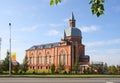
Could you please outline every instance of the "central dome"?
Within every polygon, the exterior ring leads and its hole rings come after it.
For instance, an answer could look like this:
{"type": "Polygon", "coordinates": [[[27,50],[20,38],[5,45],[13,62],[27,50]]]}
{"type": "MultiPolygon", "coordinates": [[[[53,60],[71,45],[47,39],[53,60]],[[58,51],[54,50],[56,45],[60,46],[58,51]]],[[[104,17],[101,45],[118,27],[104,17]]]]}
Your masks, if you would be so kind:
{"type": "Polygon", "coordinates": [[[63,39],[66,40],[66,37],[82,37],[82,34],[80,29],[76,28],[75,23],[75,21],[73,13],[72,12],[71,18],[69,20],[69,28],[68,28],[64,30],[64,34],[63,39]]]}
{"type": "Polygon", "coordinates": [[[82,37],[82,35],[80,29],[79,29],[75,27],[71,27],[73,28],[70,27],[66,29],[65,30],[66,36],[77,37],[82,37]]]}

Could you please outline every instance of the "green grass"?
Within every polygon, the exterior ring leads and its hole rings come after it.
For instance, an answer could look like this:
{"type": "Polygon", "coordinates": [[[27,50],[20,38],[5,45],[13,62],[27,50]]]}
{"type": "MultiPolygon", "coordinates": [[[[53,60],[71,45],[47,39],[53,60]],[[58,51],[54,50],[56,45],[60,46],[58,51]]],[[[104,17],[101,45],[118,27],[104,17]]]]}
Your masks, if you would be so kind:
{"type": "Polygon", "coordinates": [[[24,77],[37,78],[120,78],[120,75],[60,75],[56,74],[58,75],[54,74],[56,75],[10,75],[12,76],[6,75],[0,75],[0,77],[24,77]]]}

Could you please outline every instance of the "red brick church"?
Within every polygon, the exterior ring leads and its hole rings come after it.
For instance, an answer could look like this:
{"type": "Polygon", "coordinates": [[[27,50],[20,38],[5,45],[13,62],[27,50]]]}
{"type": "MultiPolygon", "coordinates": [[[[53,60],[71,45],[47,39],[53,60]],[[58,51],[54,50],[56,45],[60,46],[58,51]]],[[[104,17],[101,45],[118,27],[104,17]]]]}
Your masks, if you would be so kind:
{"type": "Polygon", "coordinates": [[[75,24],[76,24],[76,21],[74,17],[73,12],[69,20],[69,27],[64,30],[63,37],[60,42],[51,43],[38,45],[35,45],[30,48],[26,50],[26,55],[28,59],[28,61],[29,69],[38,70],[46,70],[50,69],[51,64],[54,64],[56,69],[57,69],[60,64],[64,65],[64,69],[67,70],[71,70],[73,67],[75,63],[76,59],[76,57],[78,57],[80,68],[79,66],[80,70],[81,70],[89,65],[89,56],[87,55],[85,55],[85,45],[82,44],[82,35],[81,30],[77,28],[75,24]]]}

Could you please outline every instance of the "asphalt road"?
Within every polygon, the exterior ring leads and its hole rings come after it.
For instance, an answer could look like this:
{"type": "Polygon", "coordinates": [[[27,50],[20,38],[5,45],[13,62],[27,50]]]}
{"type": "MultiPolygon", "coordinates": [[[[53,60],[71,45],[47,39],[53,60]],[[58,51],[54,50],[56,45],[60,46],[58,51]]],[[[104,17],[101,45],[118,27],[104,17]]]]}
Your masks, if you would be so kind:
{"type": "Polygon", "coordinates": [[[0,83],[120,83],[120,78],[0,78],[0,83]]]}

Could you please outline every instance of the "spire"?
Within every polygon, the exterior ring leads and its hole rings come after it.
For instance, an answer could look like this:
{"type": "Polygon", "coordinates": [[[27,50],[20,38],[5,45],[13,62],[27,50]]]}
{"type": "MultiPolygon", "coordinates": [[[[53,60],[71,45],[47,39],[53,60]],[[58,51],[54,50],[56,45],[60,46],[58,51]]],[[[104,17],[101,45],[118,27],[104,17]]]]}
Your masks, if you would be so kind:
{"type": "Polygon", "coordinates": [[[66,34],[64,29],[64,40],[66,40],[66,34]]]}
{"type": "Polygon", "coordinates": [[[74,17],[73,11],[70,18],[71,20],[75,20],[74,17]]]}
{"type": "Polygon", "coordinates": [[[67,39],[65,29],[63,35],[63,36],[61,40],[63,41],[67,41],[65,40],[67,39]]]}
{"type": "Polygon", "coordinates": [[[74,28],[75,26],[75,21],[73,11],[69,20],[69,24],[71,28],[74,28]]]}

